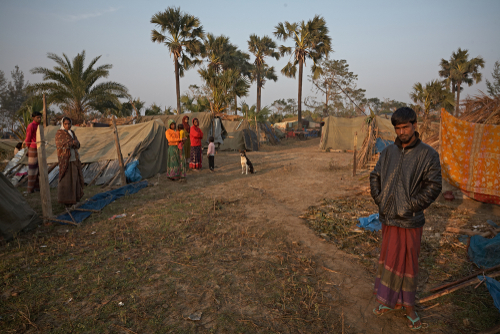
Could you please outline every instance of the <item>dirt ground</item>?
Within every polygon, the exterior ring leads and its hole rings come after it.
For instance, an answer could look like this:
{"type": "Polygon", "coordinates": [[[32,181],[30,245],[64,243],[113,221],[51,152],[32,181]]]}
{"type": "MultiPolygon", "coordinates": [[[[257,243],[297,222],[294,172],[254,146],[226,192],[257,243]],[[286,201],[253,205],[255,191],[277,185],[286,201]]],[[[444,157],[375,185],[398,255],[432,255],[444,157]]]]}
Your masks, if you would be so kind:
{"type": "MultiPolygon", "coordinates": [[[[270,310],[258,308],[267,303],[252,305],[248,300],[245,307],[233,301],[231,308],[238,308],[241,319],[235,320],[242,324],[247,321],[250,326],[233,332],[275,332],[304,333],[308,332],[367,333],[400,333],[409,332],[403,312],[376,317],[371,311],[376,305],[373,293],[373,272],[359,262],[359,257],[340,250],[334,244],[317,235],[300,217],[312,206],[316,206],[324,199],[347,198],[365,198],[369,203],[368,182],[368,171],[362,170],[352,177],[352,153],[325,153],[318,149],[319,139],[304,141],[289,140],[277,146],[263,146],[261,151],[247,153],[258,173],[251,175],[242,175],[239,154],[235,152],[219,152],[215,158],[216,171],[211,173],[207,168],[209,163],[204,156],[203,171],[189,171],[186,183],[172,182],[163,175],[150,179],[150,184],[156,184],[131,197],[125,205],[120,200],[106,208],[101,215],[87,220],[79,228],[86,233],[96,229],[97,225],[106,223],[108,216],[123,212],[128,213],[123,232],[133,224],[146,228],[149,222],[136,217],[161,217],[165,212],[161,211],[165,204],[176,200],[191,202],[210,211],[213,202],[214,216],[219,224],[227,222],[227,226],[215,227],[236,230],[247,238],[238,242],[249,242],[250,235],[274,234],[264,242],[236,256],[239,247],[220,244],[225,253],[221,255],[236,266],[248,265],[254,274],[253,279],[259,281],[259,260],[264,261],[280,247],[288,247],[271,256],[281,258],[282,266],[284,253],[302,254],[298,257],[309,264],[304,268],[301,277],[306,283],[309,276],[316,277],[314,284],[333,302],[322,302],[331,309],[317,318],[336,317],[336,321],[322,327],[313,320],[304,320],[307,327],[272,327],[272,322],[264,326],[255,319],[258,314],[266,317],[270,310]],[[224,209],[216,215],[219,206],[224,209]]],[[[473,216],[474,220],[453,221],[456,226],[465,226],[491,219],[500,224],[500,208],[460,198],[454,202],[437,205],[426,226],[434,228],[426,234],[442,233],[451,219],[440,211],[442,206],[473,216]]],[[[423,322],[428,324],[427,332],[476,332],[477,327],[465,327],[461,330],[448,324],[458,320],[449,314],[436,319],[435,314],[442,312],[437,308],[420,312],[423,322]]],[[[181,267],[197,271],[201,266],[191,259],[197,258],[195,241],[192,245],[182,244],[183,250],[182,263],[192,263],[191,268],[181,267]]],[[[192,206],[168,209],[167,215],[192,211],[186,222],[200,220],[192,206]]],[[[230,332],[219,319],[216,326],[196,327],[196,332],[230,332]]],[[[281,277],[277,274],[278,278],[262,277],[261,288],[272,286],[281,277]]],[[[161,247],[156,251],[168,254],[177,253],[172,247],[161,247]]],[[[39,210],[38,198],[32,196],[27,199],[32,206],[39,210]]],[[[86,197],[103,190],[93,187],[87,190],[86,197]]],[[[0,248],[0,253],[10,254],[9,246],[3,244],[0,248]]],[[[230,269],[226,269],[212,274],[224,278],[230,269]]],[[[375,208],[373,204],[366,206],[366,214],[374,213],[375,208]]],[[[203,233],[192,232],[203,243],[203,233]]],[[[47,234],[55,234],[60,227],[55,226],[47,234]]],[[[285,309],[285,299],[282,295],[283,301],[275,304],[285,309]]],[[[246,286],[245,279],[251,279],[242,275],[240,285],[246,286]]],[[[110,239],[114,237],[116,251],[117,234],[110,234],[110,239]]],[[[301,267],[296,263],[290,263],[289,268],[301,267]]],[[[190,238],[192,234],[185,234],[183,243],[190,238]]],[[[216,311],[206,313],[210,317],[215,317],[216,311]]],[[[172,308],[182,309],[181,304],[174,304],[172,308]]],[[[188,310],[184,310],[181,316],[186,318],[188,310]]],[[[449,279],[452,275],[444,274],[443,279],[449,279]]],[[[221,299],[215,295],[207,298],[221,299]]],[[[166,332],[182,332],[176,329],[166,332]]],[[[166,273],[172,276],[171,268],[166,273]]],[[[0,274],[7,275],[5,269],[0,274]]],[[[499,318],[492,323],[500,323],[499,318]]],[[[143,332],[136,326],[137,332],[143,332]]]]}

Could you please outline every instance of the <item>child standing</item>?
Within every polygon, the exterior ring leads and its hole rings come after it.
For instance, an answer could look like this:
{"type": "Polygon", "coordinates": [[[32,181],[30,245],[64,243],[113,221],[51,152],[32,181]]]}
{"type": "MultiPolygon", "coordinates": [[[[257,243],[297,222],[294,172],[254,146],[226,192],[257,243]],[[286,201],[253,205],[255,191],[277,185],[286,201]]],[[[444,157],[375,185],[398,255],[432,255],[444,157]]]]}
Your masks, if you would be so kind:
{"type": "Polygon", "coordinates": [[[214,137],[212,136],[210,137],[209,138],[209,143],[208,147],[207,154],[209,161],[209,165],[210,171],[214,171],[214,160],[215,150],[214,137]]]}

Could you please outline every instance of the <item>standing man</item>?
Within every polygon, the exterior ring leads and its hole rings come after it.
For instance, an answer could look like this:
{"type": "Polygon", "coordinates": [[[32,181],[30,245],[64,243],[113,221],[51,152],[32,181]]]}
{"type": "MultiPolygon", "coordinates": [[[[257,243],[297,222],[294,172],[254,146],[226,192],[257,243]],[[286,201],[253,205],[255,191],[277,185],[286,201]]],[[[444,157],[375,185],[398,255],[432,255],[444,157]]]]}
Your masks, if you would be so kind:
{"type": "Polygon", "coordinates": [[[28,150],[28,180],[27,193],[33,193],[35,189],[39,189],[39,174],[37,152],[37,148],[36,137],[38,126],[41,122],[42,114],[39,112],[35,112],[32,114],[33,122],[28,125],[26,132],[26,136],[25,143],[28,150]]]}
{"type": "Polygon", "coordinates": [[[382,244],[374,290],[379,306],[373,310],[375,314],[380,315],[395,309],[405,307],[409,329],[420,329],[422,325],[420,319],[414,309],[417,284],[418,264],[423,226],[425,222],[424,211],[439,195],[442,187],[441,170],[439,156],[435,150],[420,140],[418,132],[416,132],[417,118],[415,111],[407,107],[397,109],[391,118],[397,137],[396,142],[383,150],[377,163],[370,175],[371,196],[379,207],[379,218],[382,223],[382,244]]]}

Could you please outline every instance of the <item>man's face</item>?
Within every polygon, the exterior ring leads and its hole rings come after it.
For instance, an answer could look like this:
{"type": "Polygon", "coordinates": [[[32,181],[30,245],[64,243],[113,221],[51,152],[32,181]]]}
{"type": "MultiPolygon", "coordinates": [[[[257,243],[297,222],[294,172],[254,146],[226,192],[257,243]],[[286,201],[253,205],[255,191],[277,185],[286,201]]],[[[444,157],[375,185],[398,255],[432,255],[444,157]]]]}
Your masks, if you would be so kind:
{"type": "Polygon", "coordinates": [[[35,118],[34,116],[34,121],[39,124],[41,123],[41,116],[36,116],[35,118]]]}
{"type": "Polygon", "coordinates": [[[395,126],[394,128],[396,132],[397,136],[403,144],[408,144],[412,139],[416,129],[416,123],[413,124],[409,122],[408,123],[400,124],[395,126]]]}

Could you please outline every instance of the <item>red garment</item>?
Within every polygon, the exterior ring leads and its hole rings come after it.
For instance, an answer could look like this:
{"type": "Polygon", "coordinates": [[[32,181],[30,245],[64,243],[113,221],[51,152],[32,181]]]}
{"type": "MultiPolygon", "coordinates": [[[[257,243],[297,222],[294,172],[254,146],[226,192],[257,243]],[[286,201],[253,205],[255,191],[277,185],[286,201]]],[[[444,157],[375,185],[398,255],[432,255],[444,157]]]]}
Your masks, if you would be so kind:
{"type": "Polygon", "coordinates": [[[200,128],[194,125],[192,125],[190,131],[190,139],[191,145],[192,147],[197,146],[201,146],[201,141],[203,137],[203,133],[200,128]]]}
{"type": "Polygon", "coordinates": [[[398,305],[409,306],[414,306],[415,302],[419,270],[418,261],[420,250],[423,227],[415,228],[404,228],[382,224],[382,241],[381,250],[375,282],[374,290],[378,301],[382,304],[390,308],[394,308],[398,305]]]}
{"type": "Polygon", "coordinates": [[[184,116],[182,120],[182,122],[184,129],[188,134],[190,133],[189,118],[188,116],[184,116]]]}
{"type": "Polygon", "coordinates": [[[27,147],[36,148],[37,148],[36,141],[36,135],[38,127],[39,124],[34,121],[28,125],[26,132],[26,140],[25,140],[27,147]]]}

